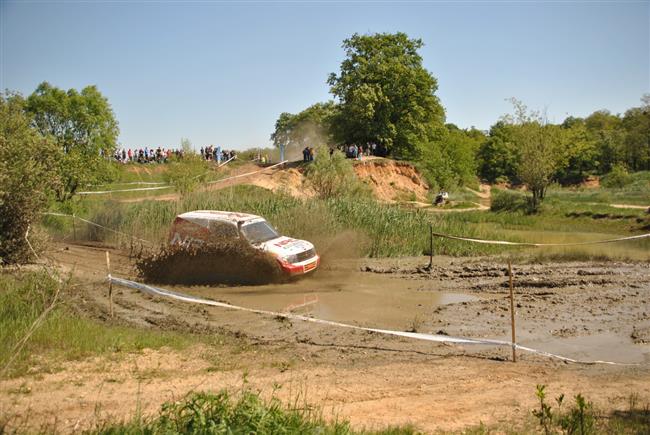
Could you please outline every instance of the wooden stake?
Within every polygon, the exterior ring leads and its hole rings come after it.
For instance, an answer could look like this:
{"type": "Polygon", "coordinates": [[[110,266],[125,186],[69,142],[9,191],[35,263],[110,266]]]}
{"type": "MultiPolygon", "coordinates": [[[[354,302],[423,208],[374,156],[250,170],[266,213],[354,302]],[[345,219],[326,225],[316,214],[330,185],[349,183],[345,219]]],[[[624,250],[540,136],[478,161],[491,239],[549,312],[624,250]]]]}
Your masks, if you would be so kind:
{"type": "Polygon", "coordinates": [[[433,233],[432,224],[430,224],[430,261],[428,267],[428,269],[432,269],[433,257],[434,252],[433,251],[433,233]]]}
{"type": "Polygon", "coordinates": [[[516,363],[516,350],[515,321],[514,300],[513,279],[512,268],[511,264],[511,260],[509,258],[508,263],[509,280],[510,298],[511,323],[512,351],[512,361],[516,363]]]}
{"type": "Polygon", "coordinates": [[[110,252],[106,251],[106,260],[108,279],[109,301],[109,307],[110,317],[112,318],[114,317],[113,308],[112,281],[110,278],[111,274],[110,273],[110,258],[109,253],[110,252]]]}

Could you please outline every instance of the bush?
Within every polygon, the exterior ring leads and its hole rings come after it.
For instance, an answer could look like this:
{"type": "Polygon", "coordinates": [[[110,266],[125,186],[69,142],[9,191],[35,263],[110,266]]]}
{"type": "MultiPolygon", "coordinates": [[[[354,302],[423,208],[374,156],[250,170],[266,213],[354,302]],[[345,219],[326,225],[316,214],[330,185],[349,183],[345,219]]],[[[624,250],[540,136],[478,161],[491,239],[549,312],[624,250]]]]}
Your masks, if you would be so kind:
{"type": "Polygon", "coordinates": [[[27,235],[32,223],[47,204],[49,194],[59,181],[53,175],[53,163],[57,150],[50,141],[39,136],[37,132],[30,127],[30,120],[23,111],[24,101],[20,96],[0,94],[0,263],[25,263],[32,259],[33,253],[27,240],[27,235]]]}
{"type": "Polygon", "coordinates": [[[369,195],[369,188],[358,179],[355,173],[351,162],[346,159],[342,152],[336,151],[330,154],[326,148],[322,147],[317,150],[315,161],[308,166],[305,174],[308,182],[316,192],[319,197],[324,199],[342,196],[351,197],[360,197],[369,195]]]}
{"type": "Polygon", "coordinates": [[[491,211],[496,212],[506,212],[527,211],[529,207],[529,201],[525,194],[517,191],[507,190],[502,190],[494,189],[492,194],[491,211]]]}
{"type": "Polygon", "coordinates": [[[601,186],[609,188],[620,188],[626,186],[632,182],[632,178],[629,173],[625,165],[621,164],[616,164],[608,174],[602,177],[601,182],[601,186]]]}
{"type": "Polygon", "coordinates": [[[208,173],[208,165],[206,161],[197,154],[190,152],[186,152],[181,158],[175,159],[170,163],[164,178],[166,182],[172,185],[181,196],[185,196],[195,190],[199,185],[205,181],[208,173]]]}

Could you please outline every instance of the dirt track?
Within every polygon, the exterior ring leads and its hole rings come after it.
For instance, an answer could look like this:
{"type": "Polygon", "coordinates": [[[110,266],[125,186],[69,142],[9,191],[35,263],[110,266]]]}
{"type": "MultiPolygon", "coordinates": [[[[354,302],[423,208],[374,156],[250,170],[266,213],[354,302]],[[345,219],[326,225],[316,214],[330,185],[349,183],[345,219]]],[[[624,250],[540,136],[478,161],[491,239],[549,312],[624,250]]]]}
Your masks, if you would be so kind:
{"type": "MultiPolygon", "coordinates": [[[[31,406],[30,419],[46,421],[57,415],[65,428],[83,427],[97,408],[100,415],[132,416],[139,398],[145,411],[154,411],[162,401],[181,396],[189,390],[241,386],[244,371],[251,385],[269,394],[275,383],[284,385],[279,394],[283,397],[305,394],[309,401],[350,420],[357,426],[373,427],[410,422],[425,431],[458,429],[481,421],[489,424],[527,415],[534,402],[534,384],[545,383],[553,395],[582,392],[603,409],[624,408],[628,394],[637,392],[645,402],[650,402],[650,269],[647,264],[599,263],[572,263],[539,265],[516,265],[518,336],[522,344],[582,359],[606,359],[640,364],[633,366],[573,365],[525,354],[517,364],[503,361],[510,355],[507,349],[450,346],[282,320],[257,315],[150,298],[130,289],[119,289],[115,298],[117,322],[231,337],[221,348],[210,349],[200,346],[180,355],[171,351],[149,351],[117,359],[66,364],[62,371],[0,382],[0,409],[6,413],[24,414],[31,406]],[[30,386],[30,394],[15,394],[22,384],[30,386]]],[[[505,268],[490,261],[438,258],[432,271],[421,269],[426,259],[408,259],[335,263],[313,277],[289,284],[252,287],[171,287],[177,290],[245,306],[275,310],[318,299],[307,307],[315,317],[369,326],[474,337],[509,339],[505,268]]],[[[104,248],[69,246],[60,246],[51,257],[88,284],[82,287],[79,308],[86,315],[107,320],[104,248]]],[[[132,276],[131,262],[123,252],[111,251],[115,276],[132,276]]]]}

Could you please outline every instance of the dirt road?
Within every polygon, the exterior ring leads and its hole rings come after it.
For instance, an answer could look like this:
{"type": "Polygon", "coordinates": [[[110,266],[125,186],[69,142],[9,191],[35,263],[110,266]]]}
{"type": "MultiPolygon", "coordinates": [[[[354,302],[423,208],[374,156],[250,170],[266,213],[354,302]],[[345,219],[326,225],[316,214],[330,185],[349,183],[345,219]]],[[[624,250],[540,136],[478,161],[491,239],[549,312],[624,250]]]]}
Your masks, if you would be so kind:
{"type": "MultiPolygon", "coordinates": [[[[66,430],[85,427],[98,416],[132,417],[138,403],[145,412],[153,412],[163,401],[179,397],[193,389],[240,388],[244,377],[249,386],[271,395],[275,384],[282,386],[276,394],[288,399],[299,393],[328,413],[349,419],[357,427],[377,427],[411,422],[423,431],[452,430],[482,422],[490,424],[526,417],[535,403],[534,385],[546,383],[551,395],[583,393],[604,410],[626,407],[628,394],[638,393],[643,401],[650,402],[650,267],[641,263],[564,263],[539,265],[516,265],[518,336],[522,344],[583,359],[607,359],[639,365],[619,366],[566,364],[526,353],[516,365],[507,361],[509,349],[442,345],[329,327],[147,297],[134,290],[120,289],[115,298],[117,321],[150,328],[169,329],[230,337],[222,346],[199,345],[183,353],[164,350],[64,364],[54,373],[41,373],[0,382],[0,408],[6,415],[28,416],[33,423],[57,419],[66,430]]],[[[300,310],[316,317],[362,325],[472,337],[509,339],[509,321],[505,267],[492,261],[438,258],[432,271],[422,269],[425,259],[335,262],[311,278],[292,283],[252,287],[176,287],[172,289],[250,307],[279,310],[314,300],[300,310]]],[[[60,245],[50,256],[85,282],[80,312],[106,321],[107,303],[104,279],[104,248],[60,245]]],[[[133,276],[131,262],[124,252],[112,251],[115,276],[133,276]]]]}

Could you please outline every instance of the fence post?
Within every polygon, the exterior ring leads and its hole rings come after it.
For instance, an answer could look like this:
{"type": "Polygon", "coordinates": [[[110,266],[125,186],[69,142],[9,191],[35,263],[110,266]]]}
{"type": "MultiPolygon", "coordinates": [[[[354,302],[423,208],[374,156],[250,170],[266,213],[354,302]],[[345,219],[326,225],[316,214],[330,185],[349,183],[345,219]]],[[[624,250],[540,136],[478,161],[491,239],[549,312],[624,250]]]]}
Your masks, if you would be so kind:
{"type": "Polygon", "coordinates": [[[108,280],[109,302],[109,310],[110,316],[112,319],[114,315],[113,311],[113,307],[112,282],[110,270],[110,260],[109,253],[110,252],[106,251],[106,255],[107,275],[108,280]]]}
{"type": "Polygon", "coordinates": [[[433,247],[433,233],[432,224],[429,225],[430,229],[430,259],[429,264],[427,268],[430,270],[432,269],[433,261],[433,254],[434,256],[433,247]]]}
{"type": "Polygon", "coordinates": [[[516,347],[515,324],[514,297],[513,282],[513,278],[511,261],[509,258],[508,263],[509,283],[510,301],[511,323],[512,351],[512,361],[516,363],[516,347]]]}

